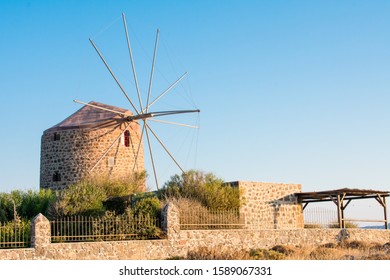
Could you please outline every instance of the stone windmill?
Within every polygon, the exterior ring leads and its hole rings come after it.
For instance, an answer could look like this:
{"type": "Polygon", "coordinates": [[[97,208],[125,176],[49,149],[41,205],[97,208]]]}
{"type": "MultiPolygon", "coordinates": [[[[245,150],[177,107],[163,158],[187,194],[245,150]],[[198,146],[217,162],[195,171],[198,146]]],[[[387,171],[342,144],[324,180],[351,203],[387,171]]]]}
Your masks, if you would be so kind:
{"type": "Polygon", "coordinates": [[[194,113],[200,113],[199,109],[191,110],[152,111],[151,107],[162,98],[182,80],[187,76],[187,72],[182,75],[157,97],[151,100],[151,92],[158,44],[159,30],[157,31],[148,90],[146,96],[146,102],[142,101],[141,94],[138,83],[125,16],[122,14],[128,50],[131,62],[133,76],[136,89],[137,106],[121,84],[93,41],[89,39],[95,50],[129,103],[132,111],[121,108],[92,101],[88,103],[75,100],[74,101],[85,106],[58,124],[44,131],[41,143],[41,160],[40,183],[41,188],[62,189],[89,176],[102,175],[112,178],[130,176],[136,172],[144,171],[144,145],[149,151],[154,179],[157,190],[159,186],[151,142],[153,136],[168,155],[182,172],[185,172],[178,162],[157,134],[150,124],[151,121],[195,128],[195,126],[163,120],[165,116],[194,113]]]}

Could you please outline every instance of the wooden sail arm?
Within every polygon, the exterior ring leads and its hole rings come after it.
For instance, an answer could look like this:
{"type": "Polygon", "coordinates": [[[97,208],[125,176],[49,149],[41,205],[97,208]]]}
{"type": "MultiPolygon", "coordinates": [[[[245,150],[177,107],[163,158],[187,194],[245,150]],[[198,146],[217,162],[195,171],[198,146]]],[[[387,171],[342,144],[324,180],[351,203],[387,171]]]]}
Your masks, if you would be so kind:
{"type": "Polygon", "coordinates": [[[194,113],[198,113],[201,111],[198,109],[196,110],[184,110],[166,111],[152,112],[150,113],[140,114],[133,116],[129,116],[126,118],[128,121],[141,120],[145,120],[153,117],[157,117],[171,115],[179,114],[194,113]]]}

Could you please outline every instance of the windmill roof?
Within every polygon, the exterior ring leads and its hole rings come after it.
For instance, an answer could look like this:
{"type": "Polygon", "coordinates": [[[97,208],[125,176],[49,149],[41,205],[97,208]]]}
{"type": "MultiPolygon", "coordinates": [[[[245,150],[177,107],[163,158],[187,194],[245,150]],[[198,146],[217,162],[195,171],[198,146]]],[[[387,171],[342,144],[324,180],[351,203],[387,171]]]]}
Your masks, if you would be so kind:
{"type": "Polygon", "coordinates": [[[92,101],[89,102],[90,106],[85,105],[80,109],[59,123],[48,129],[44,132],[51,131],[55,131],[59,130],[80,128],[101,126],[101,125],[118,123],[119,121],[123,119],[123,116],[129,116],[133,114],[129,110],[118,107],[105,104],[97,102],[92,101]],[[105,109],[100,109],[92,106],[97,106],[105,109]]]}

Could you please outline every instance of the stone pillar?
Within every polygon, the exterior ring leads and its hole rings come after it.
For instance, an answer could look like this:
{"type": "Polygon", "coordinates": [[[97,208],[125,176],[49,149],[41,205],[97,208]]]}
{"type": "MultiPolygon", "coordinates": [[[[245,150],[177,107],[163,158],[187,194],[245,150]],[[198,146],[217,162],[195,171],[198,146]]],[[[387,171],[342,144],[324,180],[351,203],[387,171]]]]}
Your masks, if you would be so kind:
{"type": "Polygon", "coordinates": [[[51,242],[51,236],[50,223],[48,219],[43,215],[39,214],[33,218],[31,225],[31,246],[34,248],[40,248],[48,246],[51,242]]]}
{"type": "Polygon", "coordinates": [[[174,235],[180,232],[180,215],[179,210],[173,203],[169,203],[164,206],[164,207],[162,211],[162,229],[165,233],[166,234],[168,239],[174,239],[174,235]]]}

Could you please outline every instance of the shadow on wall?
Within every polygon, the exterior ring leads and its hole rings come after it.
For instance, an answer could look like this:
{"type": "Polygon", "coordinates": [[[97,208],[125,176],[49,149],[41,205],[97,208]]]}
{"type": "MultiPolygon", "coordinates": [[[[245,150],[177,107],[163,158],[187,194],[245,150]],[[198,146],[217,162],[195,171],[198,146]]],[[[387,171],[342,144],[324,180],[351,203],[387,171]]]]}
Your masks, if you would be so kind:
{"type": "Polygon", "coordinates": [[[294,194],[290,194],[283,197],[273,200],[272,200],[267,203],[273,210],[273,217],[274,229],[291,228],[303,228],[303,213],[301,204],[298,203],[298,197],[294,194]]]}

